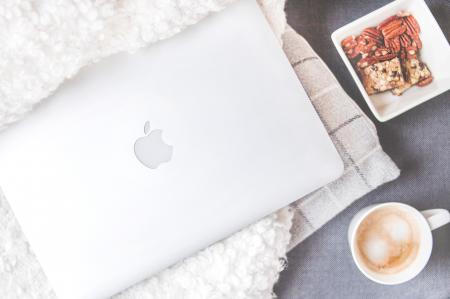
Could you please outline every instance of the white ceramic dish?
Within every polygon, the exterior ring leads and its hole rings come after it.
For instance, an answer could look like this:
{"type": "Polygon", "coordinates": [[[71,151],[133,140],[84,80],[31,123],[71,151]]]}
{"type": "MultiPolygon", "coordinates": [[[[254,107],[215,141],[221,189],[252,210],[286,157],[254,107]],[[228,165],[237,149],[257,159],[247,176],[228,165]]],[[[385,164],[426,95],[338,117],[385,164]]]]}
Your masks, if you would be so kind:
{"type": "Polygon", "coordinates": [[[336,30],[331,36],[333,42],[336,48],[356,83],[371,110],[378,120],[382,122],[389,120],[438,95],[450,89],[450,46],[438,24],[426,4],[423,0],[397,0],[336,30]],[[421,88],[414,86],[406,91],[400,96],[396,96],[388,92],[368,96],[363,85],[341,47],[341,41],[347,36],[360,34],[364,28],[378,25],[382,21],[388,17],[395,14],[400,11],[407,11],[414,15],[420,25],[421,29],[420,37],[424,46],[419,53],[422,61],[427,64],[433,75],[434,79],[432,83],[426,86],[421,88]]]}

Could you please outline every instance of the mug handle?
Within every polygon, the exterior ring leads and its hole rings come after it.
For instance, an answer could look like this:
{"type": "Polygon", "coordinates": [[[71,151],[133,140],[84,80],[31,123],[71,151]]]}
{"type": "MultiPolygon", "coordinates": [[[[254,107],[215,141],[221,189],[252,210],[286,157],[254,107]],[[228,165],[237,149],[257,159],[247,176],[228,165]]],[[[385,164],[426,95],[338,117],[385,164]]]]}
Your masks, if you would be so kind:
{"type": "Polygon", "coordinates": [[[426,219],[429,225],[431,230],[437,229],[438,228],[450,222],[450,213],[448,210],[442,209],[431,209],[427,210],[421,211],[421,213],[426,219]]]}

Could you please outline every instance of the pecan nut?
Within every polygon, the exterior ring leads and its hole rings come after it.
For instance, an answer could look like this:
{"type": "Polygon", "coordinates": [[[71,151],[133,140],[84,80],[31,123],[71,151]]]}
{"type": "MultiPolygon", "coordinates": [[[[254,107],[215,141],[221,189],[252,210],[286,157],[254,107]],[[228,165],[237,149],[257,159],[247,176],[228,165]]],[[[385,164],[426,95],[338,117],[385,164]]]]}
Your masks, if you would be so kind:
{"type": "Polygon", "coordinates": [[[385,40],[385,46],[390,49],[391,52],[396,53],[400,51],[401,49],[400,39],[399,36],[396,37],[392,39],[389,39],[385,40]]]}
{"type": "Polygon", "coordinates": [[[414,36],[412,37],[413,41],[412,43],[416,48],[421,49],[422,47],[422,43],[420,38],[418,37],[420,36],[414,36]]]}
{"type": "Polygon", "coordinates": [[[383,36],[379,30],[378,30],[374,27],[370,27],[365,29],[364,29],[362,33],[361,34],[366,40],[371,41],[379,45],[381,45],[383,42],[383,36]]]}
{"type": "Polygon", "coordinates": [[[405,25],[402,23],[397,26],[393,27],[391,27],[388,29],[382,31],[383,35],[384,35],[385,39],[391,39],[400,35],[404,33],[407,29],[406,25],[405,25]]]}
{"type": "Polygon", "coordinates": [[[420,49],[422,48],[422,43],[419,36],[420,30],[421,32],[420,27],[416,19],[411,15],[408,16],[403,18],[406,28],[406,32],[412,40],[416,47],[420,49]]]}
{"type": "Polygon", "coordinates": [[[405,23],[410,29],[413,32],[417,35],[420,33],[421,29],[419,24],[413,15],[409,15],[403,18],[405,23]]]}
{"type": "Polygon", "coordinates": [[[411,46],[412,42],[411,43],[411,38],[407,35],[409,34],[403,33],[405,34],[400,35],[400,43],[403,48],[407,48],[407,47],[411,46]]]}
{"type": "MultiPolygon", "coordinates": [[[[386,38],[387,33],[388,33],[399,28],[400,27],[402,27],[403,23],[403,19],[401,18],[396,17],[395,19],[379,27],[379,29],[382,33],[385,38],[386,38]]],[[[406,28],[405,29],[406,31],[406,28]]]]}
{"type": "Polygon", "coordinates": [[[392,16],[386,19],[377,26],[377,29],[380,30],[384,27],[391,22],[396,20],[400,18],[399,17],[395,15],[392,16]]]}

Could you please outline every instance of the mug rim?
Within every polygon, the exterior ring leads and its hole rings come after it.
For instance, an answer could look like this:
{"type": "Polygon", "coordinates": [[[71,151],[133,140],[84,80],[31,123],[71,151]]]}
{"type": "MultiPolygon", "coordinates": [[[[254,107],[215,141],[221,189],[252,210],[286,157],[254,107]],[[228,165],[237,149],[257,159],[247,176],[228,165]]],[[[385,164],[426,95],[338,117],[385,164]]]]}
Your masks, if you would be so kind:
{"type": "Polygon", "coordinates": [[[377,283],[385,285],[397,285],[408,281],[416,277],[425,267],[430,259],[433,247],[433,238],[431,229],[424,215],[418,210],[410,205],[399,202],[386,202],[384,203],[374,204],[366,207],[367,211],[364,212],[357,221],[354,226],[349,239],[352,258],[358,269],[369,279],[377,283]],[[425,232],[426,236],[421,237],[421,242],[428,242],[428,251],[422,254],[424,257],[422,261],[410,275],[408,275],[401,279],[390,281],[381,280],[375,277],[361,265],[361,263],[357,260],[354,242],[358,229],[363,221],[370,214],[376,210],[389,205],[399,206],[412,212],[421,223],[419,224],[422,228],[425,227],[425,229],[421,230],[425,232]]]}

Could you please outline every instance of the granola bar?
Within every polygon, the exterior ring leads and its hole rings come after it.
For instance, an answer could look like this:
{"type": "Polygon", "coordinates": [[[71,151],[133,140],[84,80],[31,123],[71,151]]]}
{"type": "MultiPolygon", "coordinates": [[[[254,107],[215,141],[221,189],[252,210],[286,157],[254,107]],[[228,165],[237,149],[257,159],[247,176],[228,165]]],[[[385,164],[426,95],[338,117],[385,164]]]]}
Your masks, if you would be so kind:
{"type": "MultiPolygon", "coordinates": [[[[420,82],[424,82],[430,83],[432,79],[431,73],[426,65],[417,58],[412,58],[410,59],[406,59],[403,64],[405,83],[404,85],[399,87],[392,90],[392,93],[396,95],[400,95],[409,88],[414,85],[420,82]]],[[[422,87],[424,84],[422,83],[422,87]]]]}
{"type": "Polygon", "coordinates": [[[366,67],[360,72],[364,86],[369,95],[400,87],[404,85],[405,83],[399,58],[396,57],[390,60],[385,61],[376,63],[366,67]]]}

